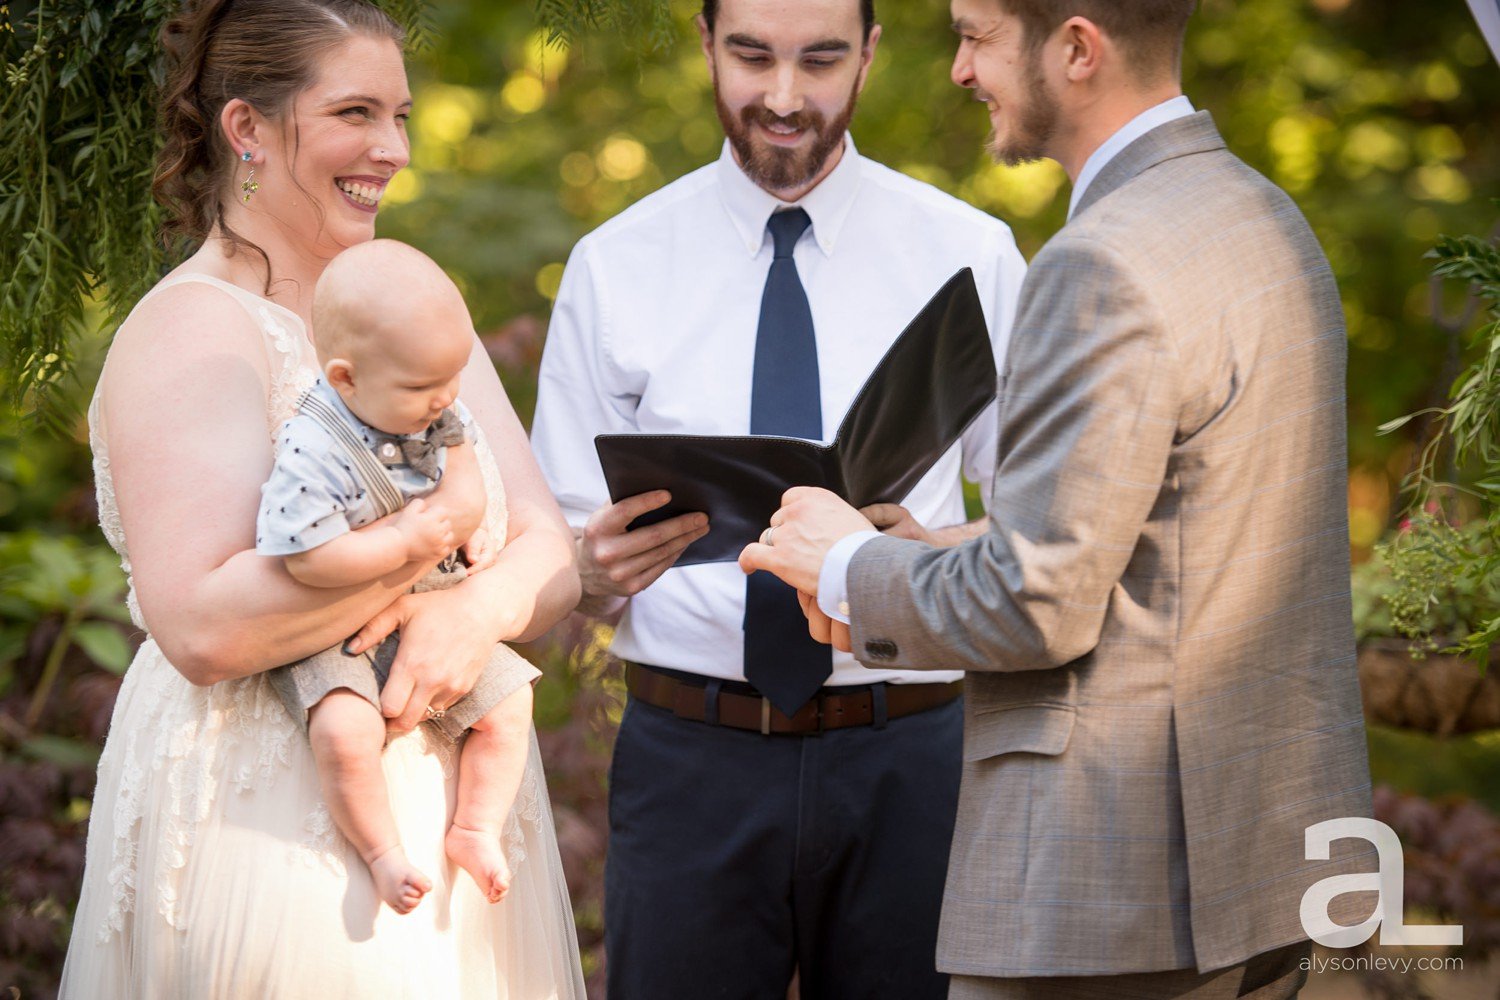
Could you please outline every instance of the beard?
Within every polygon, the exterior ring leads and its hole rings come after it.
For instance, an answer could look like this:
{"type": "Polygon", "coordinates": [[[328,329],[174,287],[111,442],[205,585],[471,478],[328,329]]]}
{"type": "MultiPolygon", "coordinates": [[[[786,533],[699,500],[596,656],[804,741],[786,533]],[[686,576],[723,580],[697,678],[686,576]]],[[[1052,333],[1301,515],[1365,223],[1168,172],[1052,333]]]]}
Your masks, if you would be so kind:
{"type": "Polygon", "coordinates": [[[786,116],[777,115],[763,105],[749,105],[735,113],[722,101],[715,78],[715,105],[723,129],[744,173],[760,187],[773,191],[784,191],[800,188],[815,178],[835,151],[840,148],[855,109],[858,91],[857,81],[845,105],[830,121],[817,109],[808,109],[786,116]],[[809,132],[812,141],[798,148],[776,147],[754,135],[755,124],[766,126],[776,124],[809,132]]]}
{"type": "Polygon", "coordinates": [[[1040,64],[1039,53],[1035,53],[1028,61],[1024,92],[1014,110],[1015,123],[1011,133],[1003,139],[993,131],[987,140],[986,148],[993,160],[1007,167],[1014,167],[1044,159],[1047,148],[1057,131],[1060,117],[1059,103],[1046,87],[1040,64]]]}

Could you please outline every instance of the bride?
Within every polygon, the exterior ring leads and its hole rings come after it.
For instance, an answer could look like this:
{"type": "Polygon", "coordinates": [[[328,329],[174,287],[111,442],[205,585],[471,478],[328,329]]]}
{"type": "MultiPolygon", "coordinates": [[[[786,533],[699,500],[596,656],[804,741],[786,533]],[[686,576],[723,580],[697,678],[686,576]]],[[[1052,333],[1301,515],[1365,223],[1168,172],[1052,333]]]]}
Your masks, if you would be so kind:
{"type": "Polygon", "coordinates": [[[429,502],[445,506],[459,535],[482,521],[505,545],[494,567],[445,592],[404,594],[431,566],[413,563],[379,585],[335,591],[306,588],[253,548],[257,503],[274,454],[270,436],[318,373],[307,332],[312,287],[339,249],[372,238],[380,194],[409,157],[405,123],[410,107],[398,26],[363,0],[201,0],[166,28],[168,71],[161,115],[166,138],[154,186],[178,230],[202,246],[142,299],[118,332],[89,414],[102,525],[131,577],[130,610],[147,637],[124,680],[103,754],[88,839],[85,879],[61,986],[63,998],[582,998],[578,953],[535,741],[504,843],[515,877],[505,901],[493,906],[444,859],[443,836],[455,797],[452,752],[417,725],[429,706],[444,707],[470,689],[494,642],[534,637],[561,617],[577,598],[571,539],[535,467],[520,426],[478,342],[463,378],[464,397],[481,430],[476,462],[455,463],[429,502]],[[267,686],[263,671],[356,636],[359,649],[398,627],[403,640],[386,701],[402,705],[383,761],[403,845],[436,885],[421,907],[404,917],[380,905],[366,869],[331,824],[305,737],[267,686]]]}

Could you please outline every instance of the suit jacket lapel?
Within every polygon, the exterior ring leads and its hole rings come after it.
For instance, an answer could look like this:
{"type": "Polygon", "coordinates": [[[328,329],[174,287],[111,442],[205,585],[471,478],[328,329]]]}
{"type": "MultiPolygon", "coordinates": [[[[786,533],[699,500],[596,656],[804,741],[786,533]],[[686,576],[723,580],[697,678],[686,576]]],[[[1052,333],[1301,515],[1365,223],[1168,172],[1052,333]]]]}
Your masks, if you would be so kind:
{"type": "Polygon", "coordinates": [[[1201,111],[1159,126],[1129,144],[1102,169],[1085,192],[1072,217],[1076,219],[1094,203],[1153,166],[1178,157],[1225,148],[1225,144],[1208,112],[1201,111]]]}

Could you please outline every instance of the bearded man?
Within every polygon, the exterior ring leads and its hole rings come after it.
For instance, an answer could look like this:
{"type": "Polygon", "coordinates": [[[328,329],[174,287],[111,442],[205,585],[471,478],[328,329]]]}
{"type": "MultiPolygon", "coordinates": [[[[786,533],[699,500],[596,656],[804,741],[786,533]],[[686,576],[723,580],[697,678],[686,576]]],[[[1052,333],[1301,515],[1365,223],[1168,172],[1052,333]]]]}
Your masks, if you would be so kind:
{"type": "Polygon", "coordinates": [[[951,78],[986,104],[998,161],[1052,158],[1074,179],[1069,222],[1031,261],[1010,346],[999,423],[1000,451],[987,533],[948,549],[885,537],[828,491],[791,489],[766,539],[741,553],[746,569],[770,569],[802,591],[812,630],[876,666],[962,665],[966,671],[965,768],[937,956],[957,1000],[1282,1000],[1296,996],[1307,976],[1310,934],[1366,923],[1374,900],[1359,892],[1377,863],[1366,843],[1349,836],[1321,854],[1309,829],[1370,812],[1369,777],[1351,626],[1345,469],[1345,332],[1337,285],[1315,237],[1293,201],[1228,151],[1208,112],[1196,111],[1181,89],[1181,54],[1194,0],[950,0],[958,42],[951,78]]]}
{"type": "MultiPolygon", "coordinates": [[[[629,663],[627,704],[612,763],[605,915],[610,998],[784,997],[795,968],[805,997],[942,998],[947,980],[934,970],[936,931],[961,766],[961,707],[956,672],[868,669],[811,641],[794,592],[766,574],[748,581],[733,563],[672,566],[685,547],[707,531],[703,515],[687,514],[629,532],[626,525],[669,500],[661,491],[610,503],[592,439],[601,432],[787,435],[829,441],[853,398],[905,324],[955,271],[973,267],[999,367],[1025,266],[1006,225],[922,183],[859,156],[846,130],[880,38],[871,0],[726,0],[705,3],[698,24],[727,141],[719,159],[646,198],[580,241],[566,267],[543,358],[532,447],[576,534],[587,610],[602,613],[626,605],[612,649],[629,663]]],[[[954,543],[983,527],[965,524],[960,472],[988,488],[994,456],[994,412],[983,415],[899,507],[866,510],[892,533],[954,543]]]]}

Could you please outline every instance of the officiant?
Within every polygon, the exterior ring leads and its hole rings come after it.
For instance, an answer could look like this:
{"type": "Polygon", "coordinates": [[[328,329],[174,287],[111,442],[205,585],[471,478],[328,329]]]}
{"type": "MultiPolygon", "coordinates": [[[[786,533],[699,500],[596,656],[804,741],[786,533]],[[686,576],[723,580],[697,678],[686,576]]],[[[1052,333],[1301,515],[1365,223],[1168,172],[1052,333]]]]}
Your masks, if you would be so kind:
{"type": "MultiPolygon", "coordinates": [[[[577,535],[585,610],[602,615],[623,609],[612,651],[626,661],[629,697],[612,761],[605,911],[608,988],[612,1000],[696,996],[783,997],[795,969],[809,996],[942,998],[947,985],[934,963],[937,923],[958,792],[962,719],[958,671],[871,670],[810,640],[795,593],[765,573],[746,579],[733,562],[673,566],[685,548],[713,526],[695,512],[629,531],[632,520],[669,502],[657,490],[611,503],[593,443],[600,433],[768,434],[828,441],[871,371],[911,317],[959,268],[973,268],[999,371],[1025,266],[1007,226],[948,195],[860,155],[847,130],[881,36],[870,0],[812,0],[795,6],[752,0],[708,0],[697,22],[726,139],[720,158],[655,192],[580,241],[566,266],[545,347],[532,443],[543,472],[577,535]]],[[[993,405],[940,459],[903,502],[869,511],[890,532],[953,544],[983,529],[964,522],[962,476],[988,490],[996,451],[993,405]]]]}

